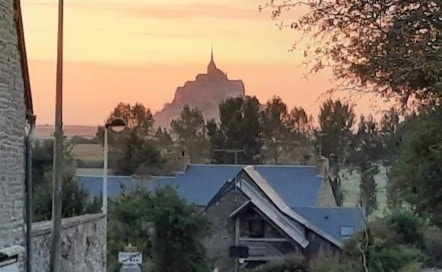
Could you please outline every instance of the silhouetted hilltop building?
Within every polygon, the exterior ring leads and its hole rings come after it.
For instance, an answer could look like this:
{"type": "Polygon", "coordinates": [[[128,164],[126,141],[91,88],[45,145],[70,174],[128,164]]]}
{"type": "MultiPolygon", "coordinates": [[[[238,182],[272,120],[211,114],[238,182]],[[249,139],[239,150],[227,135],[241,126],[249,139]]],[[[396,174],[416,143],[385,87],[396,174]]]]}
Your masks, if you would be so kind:
{"type": "Polygon", "coordinates": [[[186,104],[193,108],[196,107],[202,111],[205,121],[214,118],[218,120],[219,118],[219,109],[218,107],[221,102],[231,97],[244,96],[245,92],[244,83],[240,80],[229,80],[224,72],[217,68],[213,56],[213,51],[212,49],[210,62],[207,67],[207,74],[197,74],[195,81],[188,81],[182,86],[177,88],[173,101],[170,103],[165,104],[162,110],[157,112],[154,116],[156,126],[169,127],[171,120],[178,118],[182,109],[186,104]]]}

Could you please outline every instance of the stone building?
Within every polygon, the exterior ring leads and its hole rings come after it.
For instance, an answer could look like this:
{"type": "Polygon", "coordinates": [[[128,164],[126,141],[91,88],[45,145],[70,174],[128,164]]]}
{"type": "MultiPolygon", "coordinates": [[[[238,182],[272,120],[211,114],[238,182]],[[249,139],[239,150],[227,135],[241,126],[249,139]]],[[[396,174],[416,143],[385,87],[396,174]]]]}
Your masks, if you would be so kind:
{"type": "MultiPolygon", "coordinates": [[[[32,233],[27,231],[27,223],[31,221],[26,212],[27,201],[26,194],[26,183],[29,171],[27,159],[30,159],[31,139],[27,134],[32,132],[32,128],[35,124],[25,45],[20,0],[0,0],[0,272],[26,271],[29,260],[27,253],[32,247],[32,271],[49,271],[50,247],[52,232],[51,222],[47,221],[32,224],[32,233]],[[34,246],[27,247],[28,242],[34,246]]],[[[62,220],[62,271],[70,272],[81,271],[105,271],[106,265],[106,235],[105,231],[106,215],[102,214],[92,214],[62,220]]]]}
{"type": "MultiPolygon", "coordinates": [[[[209,256],[215,263],[219,271],[231,271],[236,266],[250,266],[278,260],[289,254],[296,254],[308,256],[316,254],[320,251],[339,252],[344,241],[363,226],[364,214],[362,209],[337,207],[328,181],[328,161],[320,158],[317,165],[257,165],[253,166],[237,165],[189,164],[183,172],[171,177],[151,177],[147,180],[121,176],[108,178],[108,192],[112,198],[122,193],[121,188],[128,190],[136,190],[140,187],[149,190],[167,186],[175,188],[179,196],[198,207],[208,218],[210,225],[204,243],[209,256]]],[[[100,196],[102,177],[80,176],[78,180],[90,192],[91,196],[100,196]]]]}
{"type": "Polygon", "coordinates": [[[25,246],[26,242],[25,215],[25,208],[26,148],[25,142],[26,136],[25,129],[29,121],[33,121],[33,110],[27,63],[20,4],[19,0],[0,0],[0,108],[0,269],[17,269],[7,271],[14,271],[25,268],[25,246]]]}
{"type": "Polygon", "coordinates": [[[214,262],[215,267],[220,271],[232,271],[240,265],[244,267],[253,267],[263,263],[281,260],[288,255],[314,256],[320,252],[334,254],[339,253],[344,241],[362,224],[363,214],[361,210],[353,209],[343,209],[339,211],[335,208],[321,208],[311,207],[302,215],[294,208],[290,207],[279,195],[261,174],[252,166],[247,166],[240,171],[235,178],[225,184],[218,192],[205,208],[204,212],[212,226],[205,237],[204,243],[209,256],[214,262]],[[334,214],[329,209],[338,211],[339,217],[334,214]],[[323,217],[315,218],[319,213],[324,213],[323,217]]]}
{"type": "Polygon", "coordinates": [[[213,52],[212,50],[210,62],[207,67],[207,73],[197,75],[195,80],[186,82],[183,86],[177,88],[173,101],[170,103],[165,104],[163,109],[154,115],[155,123],[156,126],[169,127],[171,120],[176,119],[179,117],[181,111],[186,104],[193,108],[195,107],[202,111],[205,120],[213,119],[218,120],[219,118],[219,104],[230,97],[244,96],[245,92],[244,83],[240,80],[229,80],[226,74],[217,67],[214,61],[213,52]]]}

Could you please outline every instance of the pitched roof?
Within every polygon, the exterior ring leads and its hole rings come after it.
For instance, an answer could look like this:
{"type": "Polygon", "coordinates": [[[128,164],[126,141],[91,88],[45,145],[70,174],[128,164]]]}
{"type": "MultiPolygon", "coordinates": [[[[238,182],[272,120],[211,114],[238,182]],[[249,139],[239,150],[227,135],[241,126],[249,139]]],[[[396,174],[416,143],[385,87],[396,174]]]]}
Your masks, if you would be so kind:
{"type": "MultiPolygon", "coordinates": [[[[180,196],[188,201],[198,205],[205,206],[225,183],[235,177],[238,172],[240,172],[244,165],[201,164],[189,164],[184,172],[179,172],[176,176],[166,177],[153,176],[146,184],[147,188],[152,189],[168,186],[175,188],[180,196]]],[[[322,180],[322,176],[316,175],[316,170],[315,166],[284,165],[258,165],[254,167],[270,184],[286,203],[290,206],[314,206],[315,204],[322,180]]],[[[121,178],[108,177],[109,186],[114,183],[123,183],[132,179],[131,177],[121,178]]],[[[88,180],[92,177],[80,176],[80,183],[88,180]]],[[[97,177],[93,180],[101,180],[101,177],[97,177]]],[[[86,188],[90,185],[87,181],[86,188]]],[[[92,191],[91,196],[96,196],[92,191]]]]}
{"type": "Polygon", "coordinates": [[[365,214],[362,208],[348,208],[338,207],[334,208],[326,207],[293,207],[294,210],[318,227],[343,243],[352,233],[357,231],[363,227],[365,214]]]}
{"type": "Polygon", "coordinates": [[[306,219],[294,210],[287,205],[284,201],[266,180],[265,178],[261,176],[259,172],[252,166],[248,166],[242,169],[255,183],[267,197],[275,206],[278,210],[287,216],[314,232],[326,239],[338,247],[342,247],[342,242],[321,229],[316,225],[306,219]]]}
{"type": "Polygon", "coordinates": [[[241,191],[249,198],[251,203],[256,207],[266,216],[277,226],[283,230],[291,239],[295,241],[305,249],[309,244],[309,242],[305,236],[302,228],[294,222],[285,216],[273,205],[264,197],[253,188],[249,183],[241,181],[237,186],[239,186],[241,191]]]}
{"type": "MultiPolygon", "coordinates": [[[[175,178],[162,178],[152,177],[152,182],[177,187],[178,193],[186,199],[199,205],[206,205],[226,181],[233,179],[240,170],[246,166],[242,165],[226,165],[204,164],[190,164],[184,172],[177,174],[175,178]]],[[[258,165],[254,167],[270,184],[275,189],[285,202],[292,206],[314,206],[322,180],[322,176],[317,176],[315,166],[300,166],[292,165],[288,166],[274,165],[258,165]]]]}
{"type": "MultiPolygon", "coordinates": [[[[309,244],[309,242],[305,236],[302,228],[289,219],[279,210],[273,205],[262,195],[255,190],[249,183],[242,181],[238,181],[236,186],[248,197],[250,202],[257,208],[269,219],[285,233],[294,241],[296,242],[304,248],[306,248],[309,244]]],[[[234,217],[236,214],[232,213],[230,217],[234,217]]]]}
{"type": "Polygon", "coordinates": [[[27,119],[33,114],[33,106],[31,90],[27,60],[24,32],[23,22],[21,8],[20,0],[14,0],[14,6],[16,10],[15,18],[18,41],[18,47],[21,59],[22,76],[23,78],[24,88],[25,94],[24,92],[25,103],[27,110],[27,119]]]}
{"type": "MultiPolygon", "coordinates": [[[[139,188],[146,188],[146,182],[142,180],[133,178],[129,176],[108,176],[108,197],[116,197],[122,194],[123,191],[131,191],[135,190],[139,188]]],[[[88,190],[90,197],[101,197],[103,185],[103,180],[102,176],[78,176],[79,185],[88,190]]]]}

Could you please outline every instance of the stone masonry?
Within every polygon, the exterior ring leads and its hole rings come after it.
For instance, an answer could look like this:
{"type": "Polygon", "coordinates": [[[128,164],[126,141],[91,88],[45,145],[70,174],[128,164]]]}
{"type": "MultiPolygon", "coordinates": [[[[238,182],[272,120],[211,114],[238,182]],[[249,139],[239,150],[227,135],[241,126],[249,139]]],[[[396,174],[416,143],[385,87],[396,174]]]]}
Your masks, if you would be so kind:
{"type": "MultiPolygon", "coordinates": [[[[103,214],[89,214],[76,217],[63,219],[62,226],[62,270],[59,272],[78,272],[101,271],[106,271],[106,237],[105,232],[106,216],[103,214]]],[[[44,222],[33,223],[32,237],[33,255],[33,271],[45,272],[49,270],[51,239],[51,221],[42,221],[44,222]]]]}
{"type": "MultiPolygon", "coordinates": [[[[25,189],[25,131],[26,119],[25,92],[22,72],[21,59],[17,34],[14,1],[12,0],[0,0],[0,119],[0,249],[2,249],[16,245],[25,247],[25,221],[24,217],[25,189]]],[[[24,268],[24,253],[19,257],[21,270],[24,268]]]]}

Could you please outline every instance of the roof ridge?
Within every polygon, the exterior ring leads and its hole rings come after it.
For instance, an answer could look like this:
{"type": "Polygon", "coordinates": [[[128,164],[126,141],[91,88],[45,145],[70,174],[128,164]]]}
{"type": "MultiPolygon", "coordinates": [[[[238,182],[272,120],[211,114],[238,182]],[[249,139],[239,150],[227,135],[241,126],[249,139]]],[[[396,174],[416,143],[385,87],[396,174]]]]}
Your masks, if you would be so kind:
{"type": "Polygon", "coordinates": [[[325,238],[338,247],[342,247],[342,243],[325,231],[321,229],[308,220],[293,209],[287,205],[287,204],[279,195],[276,191],[254,167],[248,166],[243,168],[243,169],[267,197],[276,207],[279,210],[284,214],[325,238]],[[270,193],[280,199],[272,199],[272,197],[269,193],[265,191],[265,189],[273,191],[270,193]],[[277,202],[283,206],[284,207],[280,207],[277,202]],[[268,188],[263,188],[262,185],[264,185],[268,188]],[[260,179],[257,183],[256,178],[260,179]],[[253,171],[252,173],[248,171],[253,171]]]}

